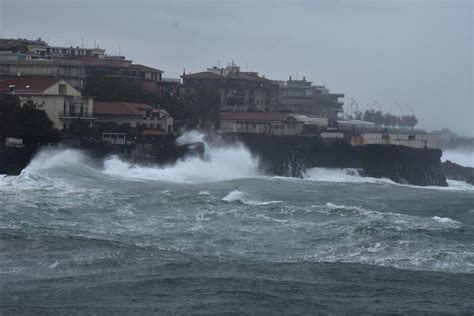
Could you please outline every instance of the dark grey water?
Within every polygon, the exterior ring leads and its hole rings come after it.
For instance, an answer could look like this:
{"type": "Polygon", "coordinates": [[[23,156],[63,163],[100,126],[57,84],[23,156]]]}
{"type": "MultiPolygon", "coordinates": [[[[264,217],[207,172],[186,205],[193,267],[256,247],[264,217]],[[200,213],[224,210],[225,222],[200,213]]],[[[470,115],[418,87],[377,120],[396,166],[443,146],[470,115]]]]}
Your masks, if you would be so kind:
{"type": "Polygon", "coordinates": [[[474,306],[474,191],[472,186],[455,182],[448,188],[419,188],[397,185],[386,180],[364,179],[342,170],[312,169],[305,180],[263,177],[258,174],[257,163],[244,148],[211,148],[206,161],[191,159],[169,168],[133,167],[114,158],[107,161],[104,168],[95,168],[79,151],[44,152],[18,177],[0,177],[0,312],[5,315],[40,313],[48,314],[247,313],[254,314],[277,313],[424,313],[473,313],[474,306]]]}

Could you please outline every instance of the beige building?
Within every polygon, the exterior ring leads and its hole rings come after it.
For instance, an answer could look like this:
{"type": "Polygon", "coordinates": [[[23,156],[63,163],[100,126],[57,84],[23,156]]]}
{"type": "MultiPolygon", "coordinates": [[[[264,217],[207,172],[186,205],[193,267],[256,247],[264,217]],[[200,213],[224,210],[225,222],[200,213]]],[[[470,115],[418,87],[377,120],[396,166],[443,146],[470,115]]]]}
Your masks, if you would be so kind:
{"type": "Polygon", "coordinates": [[[0,81],[0,92],[18,95],[22,106],[27,103],[34,104],[37,109],[44,110],[47,114],[50,120],[54,123],[54,127],[60,130],[67,127],[74,119],[79,119],[87,121],[91,126],[95,119],[93,116],[93,97],[81,96],[81,93],[63,80],[55,77],[43,76],[20,76],[12,79],[0,81]]]}
{"type": "Polygon", "coordinates": [[[219,122],[220,130],[224,133],[250,133],[274,135],[299,135],[303,130],[304,122],[297,120],[291,113],[275,112],[222,112],[220,115],[219,122]]]}
{"type": "Polygon", "coordinates": [[[173,133],[173,119],[167,111],[155,108],[147,104],[142,103],[122,102],[104,102],[98,101],[94,103],[94,114],[97,118],[97,123],[104,123],[111,122],[119,124],[126,124],[133,128],[137,127],[141,127],[145,129],[159,129],[169,133],[173,133]]]}

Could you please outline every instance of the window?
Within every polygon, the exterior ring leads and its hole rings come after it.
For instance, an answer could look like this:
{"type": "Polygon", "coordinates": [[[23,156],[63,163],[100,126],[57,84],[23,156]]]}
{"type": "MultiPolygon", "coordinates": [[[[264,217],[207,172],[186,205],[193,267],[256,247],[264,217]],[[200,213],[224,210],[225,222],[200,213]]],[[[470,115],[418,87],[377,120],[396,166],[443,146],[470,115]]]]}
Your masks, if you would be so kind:
{"type": "Polygon", "coordinates": [[[67,88],[66,84],[59,84],[59,95],[66,95],[67,93],[67,88]]]}

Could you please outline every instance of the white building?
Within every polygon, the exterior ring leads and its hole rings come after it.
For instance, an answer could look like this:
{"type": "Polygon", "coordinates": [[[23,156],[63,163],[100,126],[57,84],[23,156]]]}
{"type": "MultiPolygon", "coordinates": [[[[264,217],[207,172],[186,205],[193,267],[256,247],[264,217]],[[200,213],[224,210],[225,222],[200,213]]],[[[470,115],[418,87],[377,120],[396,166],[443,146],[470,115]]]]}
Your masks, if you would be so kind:
{"type": "Polygon", "coordinates": [[[0,92],[14,94],[19,96],[22,105],[29,103],[33,105],[37,108],[46,112],[50,120],[54,123],[54,127],[60,130],[67,127],[74,119],[79,119],[87,121],[91,126],[95,119],[93,116],[93,97],[81,96],[80,92],[63,80],[55,77],[43,76],[19,76],[11,79],[0,81],[0,92]]]}

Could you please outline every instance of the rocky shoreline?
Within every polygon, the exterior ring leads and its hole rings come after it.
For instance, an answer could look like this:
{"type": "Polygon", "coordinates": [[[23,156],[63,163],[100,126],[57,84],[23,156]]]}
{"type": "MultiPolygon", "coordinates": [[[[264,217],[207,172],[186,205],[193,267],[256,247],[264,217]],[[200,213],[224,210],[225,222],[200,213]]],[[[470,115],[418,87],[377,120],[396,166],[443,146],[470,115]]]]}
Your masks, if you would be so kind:
{"type": "Polygon", "coordinates": [[[474,185],[474,168],[470,167],[465,167],[447,160],[447,161],[441,163],[441,170],[446,174],[448,178],[453,180],[464,181],[472,185],[474,185]]]}
{"type": "MultiPolygon", "coordinates": [[[[254,156],[259,157],[261,166],[266,174],[296,177],[302,177],[307,168],[319,167],[328,168],[353,168],[359,170],[360,175],[369,177],[382,178],[388,178],[395,182],[421,186],[447,186],[447,179],[465,181],[474,185],[474,168],[468,168],[449,162],[441,163],[440,159],[442,154],[441,149],[419,149],[393,145],[380,145],[352,146],[342,141],[329,141],[314,137],[275,136],[246,134],[226,134],[221,137],[226,142],[239,142],[246,146],[254,156]]],[[[167,138],[147,144],[113,145],[102,142],[80,139],[72,143],[67,141],[58,146],[65,148],[76,148],[87,151],[90,156],[99,160],[111,155],[117,155],[130,162],[140,164],[168,164],[176,162],[180,158],[191,155],[204,156],[204,144],[199,142],[182,145],[176,145],[175,138],[167,138]]],[[[3,144],[0,147],[0,174],[17,175],[25,168],[40,148],[40,144],[26,146],[22,148],[8,147],[3,144]]]]}
{"type": "Polygon", "coordinates": [[[361,170],[361,175],[378,178],[388,178],[395,182],[421,186],[447,186],[446,175],[442,169],[440,160],[442,153],[440,149],[419,149],[394,145],[379,145],[353,146],[343,141],[329,141],[316,137],[302,137],[237,134],[225,136],[226,138],[241,142],[248,147],[254,155],[261,157],[267,172],[280,175],[299,176],[303,173],[305,168],[321,167],[328,168],[353,168],[361,170]]]}

